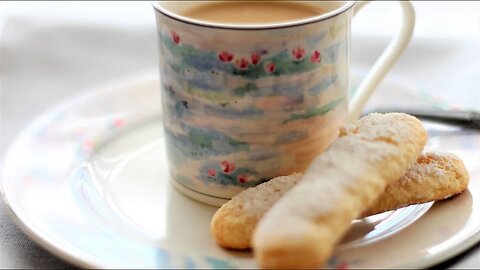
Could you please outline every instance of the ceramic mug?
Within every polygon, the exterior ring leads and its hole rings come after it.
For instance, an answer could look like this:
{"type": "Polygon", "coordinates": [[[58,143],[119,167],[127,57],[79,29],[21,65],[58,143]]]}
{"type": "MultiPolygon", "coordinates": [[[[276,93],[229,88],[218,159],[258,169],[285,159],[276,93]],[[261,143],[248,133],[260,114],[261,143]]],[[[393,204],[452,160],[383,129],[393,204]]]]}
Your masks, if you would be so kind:
{"type": "Polygon", "coordinates": [[[403,24],[400,31],[377,61],[357,90],[355,96],[349,101],[349,55],[351,20],[355,13],[368,2],[314,1],[305,4],[318,5],[327,12],[318,16],[298,21],[264,25],[235,25],[198,21],[181,15],[183,11],[206,2],[181,2],[163,1],[154,3],[158,31],[163,119],[168,161],[173,184],[186,195],[208,204],[220,205],[241,191],[274,177],[304,171],[315,157],[323,151],[337,137],[339,125],[357,118],[371,93],[408,44],[414,28],[414,11],[410,2],[399,2],[403,12],[403,24]]]}

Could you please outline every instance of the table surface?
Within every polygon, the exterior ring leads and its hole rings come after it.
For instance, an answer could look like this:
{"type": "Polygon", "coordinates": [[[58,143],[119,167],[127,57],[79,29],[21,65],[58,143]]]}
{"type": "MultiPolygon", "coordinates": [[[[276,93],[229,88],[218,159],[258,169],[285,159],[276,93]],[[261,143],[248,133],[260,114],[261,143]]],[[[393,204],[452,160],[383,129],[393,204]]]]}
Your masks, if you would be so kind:
{"type": "MultiPolygon", "coordinates": [[[[127,77],[133,77],[157,69],[157,56],[154,14],[149,2],[134,3],[130,2],[113,3],[99,2],[78,3],[48,2],[40,3],[0,2],[0,158],[3,159],[8,147],[23,128],[44,111],[70,98],[96,86],[127,77]]],[[[410,46],[385,80],[397,80],[410,88],[424,93],[436,105],[443,108],[480,109],[480,2],[414,2],[417,13],[417,27],[410,46]]],[[[361,12],[355,20],[353,30],[352,69],[361,74],[365,72],[387,43],[393,29],[398,26],[397,6],[389,1],[372,5],[361,12]],[[383,21],[379,25],[373,21],[383,21]]],[[[4,204],[0,201],[0,268],[74,268],[55,257],[33,242],[18,229],[7,215],[4,204]]],[[[434,268],[480,268],[480,245],[478,244],[468,251],[434,268]]]]}

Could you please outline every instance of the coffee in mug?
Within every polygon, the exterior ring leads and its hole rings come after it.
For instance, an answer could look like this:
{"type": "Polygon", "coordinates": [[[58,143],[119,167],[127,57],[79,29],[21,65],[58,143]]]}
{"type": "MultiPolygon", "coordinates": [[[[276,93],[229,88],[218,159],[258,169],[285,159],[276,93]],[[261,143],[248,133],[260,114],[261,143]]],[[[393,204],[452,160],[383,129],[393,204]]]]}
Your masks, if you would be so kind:
{"type": "Polygon", "coordinates": [[[263,24],[283,22],[300,20],[316,16],[324,13],[323,9],[317,6],[294,2],[281,1],[279,2],[265,1],[261,2],[251,1],[224,1],[214,3],[206,4],[182,11],[181,15],[200,21],[206,21],[216,23],[223,23],[244,25],[255,24],[263,24]]]}

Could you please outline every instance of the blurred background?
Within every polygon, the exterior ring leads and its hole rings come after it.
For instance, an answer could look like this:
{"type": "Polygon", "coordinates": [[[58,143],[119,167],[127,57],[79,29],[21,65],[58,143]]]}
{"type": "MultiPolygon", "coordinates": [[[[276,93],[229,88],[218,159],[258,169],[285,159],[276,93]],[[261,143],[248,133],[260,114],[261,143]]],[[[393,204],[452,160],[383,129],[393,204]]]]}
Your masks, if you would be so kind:
{"type": "MultiPolygon", "coordinates": [[[[74,2],[0,2],[0,160],[4,156],[10,144],[24,127],[43,112],[68,99],[114,81],[151,73],[152,79],[157,77],[157,51],[154,13],[150,2],[74,2]]],[[[417,14],[416,29],[410,46],[379,88],[385,91],[395,87],[396,94],[415,95],[441,109],[480,109],[480,2],[471,1],[414,1],[417,14]]],[[[367,71],[399,26],[400,18],[397,5],[388,1],[371,4],[355,17],[353,27],[352,58],[353,88],[367,71]]],[[[52,256],[32,242],[17,229],[7,216],[2,201],[0,208],[0,268],[63,268],[70,267],[52,256]]],[[[450,262],[444,266],[458,268],[480,268],[480,252],[478,245],[465,255],[450,262]]],[[[383,102],[376,99],[375,104],[383,102]]]]}

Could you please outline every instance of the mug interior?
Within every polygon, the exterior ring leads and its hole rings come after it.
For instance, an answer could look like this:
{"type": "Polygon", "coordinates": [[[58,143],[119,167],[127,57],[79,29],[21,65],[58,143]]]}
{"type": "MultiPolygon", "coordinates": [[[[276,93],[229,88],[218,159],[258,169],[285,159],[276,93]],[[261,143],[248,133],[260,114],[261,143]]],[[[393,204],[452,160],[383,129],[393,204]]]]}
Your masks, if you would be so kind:
{"type": "MultiPolygon", "coordinates": [[[[203,26],[220,28],[243,29],[255,29],[276,28],[280,28],[305,24],[324,20],[335,16],[351,8],[356,1],[286,1],[289,2],[302,3],[302,4],[321,8],[326,11],[324,13],[301,20],[282,22],[263,24],[237,24],[221,23],[197,20],[181,15],[187,10],[211,3],[217,3],[220,1],[158,1],[153,3],[154,8],[165,15],[178,20],[189,23],[203,26]]],[[[265,2],[287,2],[285,1],[262,1],[265,2]]]]}

